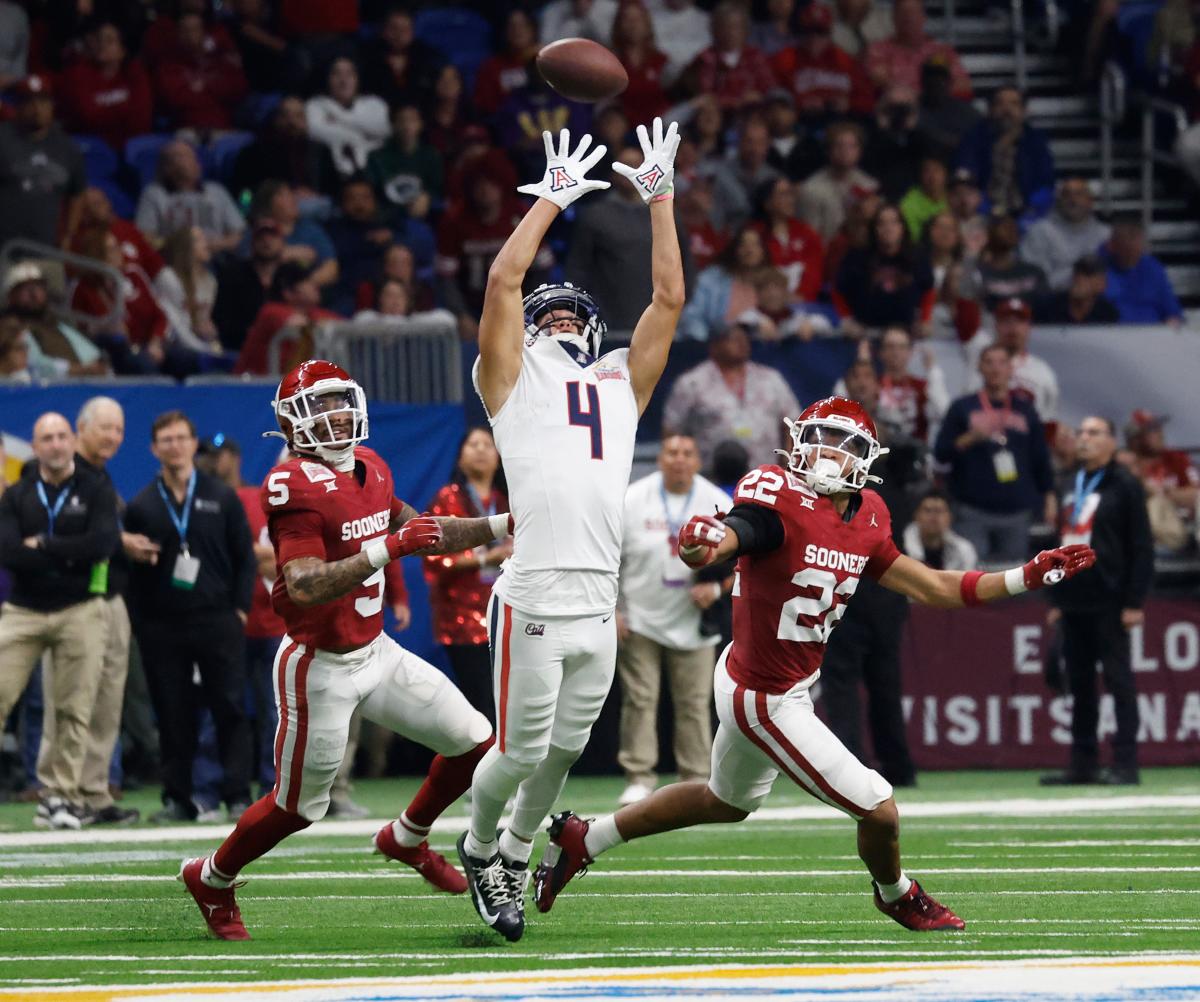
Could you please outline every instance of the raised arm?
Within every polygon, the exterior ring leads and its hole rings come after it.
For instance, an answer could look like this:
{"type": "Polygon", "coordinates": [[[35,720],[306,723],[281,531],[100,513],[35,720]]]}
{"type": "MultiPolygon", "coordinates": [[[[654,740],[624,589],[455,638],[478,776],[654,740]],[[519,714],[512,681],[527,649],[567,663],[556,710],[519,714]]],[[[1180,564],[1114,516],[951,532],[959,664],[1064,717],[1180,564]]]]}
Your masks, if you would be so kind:
{"type": "Polygon", "coordinates": [[[600,145],[585,157],[593,137],[585,134],[573,154],[569,148],[569,130],[563,129],[556,152],[550,132],[543,132],[547,162],[546,173],[540,182],[518,188],[519,192],[535,196],[538,200],[517,226],[493,261],[489,271],[479,329],[479,388],[488,412],[494,416],[506,401],[520,374],[525,331],[522,303],[522,284],[548,229],[561,211],[586,192],[610,187],[608,183],[587,179],[586,174],[607,151],[600,145]]]}
{"type": "Polygon", "coordinates": [[[672,122],[664,135],[662,119],[656,118],[653,123],[653,141],[644,125],[639,125],[637,131],[644,159],[639,167],[633,168],[621,163],[613,163],[614,170],[623,175],[649,206],[652,230],[652,300],[636,324],[629,351],[629,365],[632,385],[640,412],[644,411],[664,369],[684,301],[685,284],[681,253],[673,212],[673,164],[679,141],[677,125],[672,122]]]}

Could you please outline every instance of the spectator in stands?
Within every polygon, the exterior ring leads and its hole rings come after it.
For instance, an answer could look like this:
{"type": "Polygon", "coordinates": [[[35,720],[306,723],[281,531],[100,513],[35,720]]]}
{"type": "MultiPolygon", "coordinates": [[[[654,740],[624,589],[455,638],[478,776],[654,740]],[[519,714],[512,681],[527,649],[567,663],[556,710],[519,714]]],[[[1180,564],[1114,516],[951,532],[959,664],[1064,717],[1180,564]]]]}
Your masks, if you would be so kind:
{"type": "Polygon", "coordinates": [[[709,359],[681,375],[672,387],[664,409],[663,435],[684,434],[695,439],[704,467],[711,464],[718,444],[732,439],[745,447],[750,467],[775,462],[774,450],[783,447],[789,439],[782,421],[799,413],[801,407],[783,376],[773,368],[750,361],[751,335],[740,323],[730,323],[709,337],[709,359]]]}
{"type": "Polygon", "coordinates": [[[733,505],[730,496],[699,474],[701,463],[696,443],[690,436],[676,434],[662,438],[656,471],[630,484],[625,494],[617,622],[619,643],[617,667],[621,693],[618,761],[627,781],[619,803],[635,803],[647,797],[657,785],[659,696],[663,673],[669,680],[674,718],[673,745],[676,767],[682,780],[702,781],[708,778],[712,744],[711,706],[713,668],[720,636],[703,628],[702,613],[732,587],[732,571],[726,581],[702,581],[679,559],[678,534],[692,512],[727,511],[733,505]]]}
{"type": "Polygon", "coordinates": [[[63,233],[69,236],[76,228],[81,207],[79,198],[86,184],[83,156],[78,147],[55,120],[55,109],[50,79],[44,76],[31,74],[11,90],[16,103],[14,120],[0,123],[0,246],[16,238],[57,246],[63,233]]]}
{"type": "Polygon", "coordinates": [[[840,48],[856,59],[861,57],[870,45],[889,37],[894,29],[890,9],[885,5],[875,3],[871,0],[835,0],[835,17],[832,32],[833,41],[840,48]]]}
{"type": "Polygon", "coordinates": [[[476,77],[474,96],[475,107],[485,116],[494,115],[513,91],[529,85],[529,63],[536,56],[539,46],[538,29],[532,15],[523,9],[515,8],[508,12],[504,21],[504,49],[484,61],[480,66],[476,77]]]}
{"type": "Polygon", "coordinates": [[[667,57],[657,46],[652,19],[645,6],[637,0],[629,0],[620,5],[613,23],[612,34],[612,48],[625,69],[629,79],[628,86],[619,97],[620,106],[629,119],[649,120],[665,114],[670,105],[665,89],[667,57]]]}
{"type": "Polygon", "coordinates": [[[1106,294],[1116,307],[1122,323],[1165,324],[1175,327],[1182,325],[1183,313],[1166,270],[1158,258],[1148,252],[1145,228],[1139,216],[1127,215],[1115,220],[1109,241],[1099,249],[1099,256],[1107,269],[1106,294]]]}
{"type": "Polygon", "coordinates": [[[941,421],[950,404],[944,375],[931,349],[926,344],[923,357],[924,378],[917,377],[911,371],[914,353],[912,336],[907,328],[889,326],[880,337],[878,355],[881,370],[877,403],[873,412],[878,419],[905,436],[927,445],[930,440],[930,433],[941,421]]]}
{"type": "Polygon", "coordinates": [[[1010,215],[993,215],[989,221],[986,244],[977,259],[975,268],[965,277],[964,293],[974,296],[991,311],[1000,301],[1017,297],[1031,304],[1047,294],[1046,278],[1040,267],[1018,257],[1020,230],[1016,218],[1010,215]]]}
{"type": "Polygon", "coordinates": [[[956,399],[951,403],[935,442],[934,457],[949,468],[948,490],[955,502],[955,528],[973,544],[981,561],[994,563],[1020,561],[1027,554],[1032,513],[1035,509],[1047,524],[1054,525],[1057,511],[1052,467],[1041,421],[1033,404],[1024,396],[1011,392],[1013,362],[1007,347],[992,344],[982,352],[978,363],[984,389],[956,399]]]}
{"type": "MultiPolygon", "coordinates": [[[[491,590],[502,562],[512,553],[511,540],[506,540],[453,554],[430,555],[423,558],[425,576],[429,589],[435,640],[444,646],[458,685],[473,706],[494,722],[495,716],[486,616],[491,590]]],[[[506,482],[490,429],[479,426],[468,429],[461,442],[450,481],[437,492],[429,506],[430,513],[442,517],[486,517],[508,509],[506,482]]]]}
{"type": "Polygon", "coordinates": [[[928,322],[934,304],[933,278],[928,265],[916,251],[899,211],[894,205],[885,204],[872,219],[867,247],[848,251],[842,261],[834,281],[835,303],[843,320],[843,327],[872,329],[899,326],[907,328],[928,322]]]}
{"type": "Polygon", "coordinates": [[[754,193],[764,184],[779,177],[780,173],[766,163],[770,149],[770,136],[765,123],[758,119],[749,119],[742,128],[735,157],[719,163],[713,174],[715,225],[719,228],[737,227],[751,216],[754,193]]]}
{"type": "Polygon", "coordinates": [[[819,298],[824,279],[823,269],[824,247],[819,234],[809,225],[796,217],[797,200],[795,185],[785,177],[778,177],[766,182],[756,194],[756,227],[762,235],[768,257],[773,265],[784,273],[788,281],[788,290],[792,298],[812,304],[819,298]]]}
{"type": "Polygon", "coordinates": [[[303,206],[332,197],[336,192],[338,177],[328,146],[309,137],[304,100],[297,95],[284,95],[272,115],[268,126],[237,154],[229,188],[240,198],[253,193],[267,180],[278,180],[291,185],[303,206]]]}
{"type": "Polygon", "coordinates": [[[764,17],[750,25],[749,42],[764,55],[768,57],[772,56],[782,49],[795,44],[797,37],[794,31],[796,0],[766,0],[764,17]]]}
{"type": "Polygon", "coordinates": [[[964,259],[974,259],[981,253],[987,241],[988,221],[981,213],[982,196],[975,175],[967,168],[958,168],[953,172],[948,185],[947,196],[948,206],[958,225],[962,239],[963,255],[964,259]]]}
{"type": "Polygon", "coordinates": [[[1055,207],[1048,215],[1031,226],[1021,242],[1020,253],[1023,259],[1042,268],[1051,291],[1065,290],[1071,281],[1073,264],[1083,256],[1093,254],[1111,235],[1111,228],[1098,220],[1094,212],[1094,200],[1088,180],[1074,175],[1059,182],[1055,207]]]}
{"type": "Polygon", "coordinates": [[[849,115],[868,116],[875,105],[871,85],[858,63],[831,41],[832,17],[828,7],[815,1],[801,10],[797,17],[799,39],[795,45],[781,50],[771,59],[771,66],[780,83],[792,92],[802,121],[818,125],[849,115]]]}
{"type": "Polygon", "coordinates": [[[138,202],[135,219],[138,228],[159,246],[171,232],[184,227],[197,226],[204,231],[214,254],[234,249],[241,241],[247,225],[227,189],[217,182],[203,180],[200,162],[192,145],[183,141],[174,141],[164,146],[159,157],[156,179],[145,187],[138,202]]]}
{"type": "Polygon", "coordinates": [[[244,708],[246,690],[243,630],[251,604],[256,564],[247,518],[236,493],[212,476],[196,470],[194,460],[198,444],[193,423],[181,411],[168,411],[153,420],[151,449],[161,466],[159,475],[128,503],[124,525],[127,531],[144,534],[161,547],[153,562],[134,562],[131,569],[130,613],[147,672],[161,734],[163,765],[163,808],[153,819],[160,821],[191,821],[197,812],[192,799],[192,769],[196,748],[196,708],[192,673],[199,670],[204,700],[215,722],[222,769],[222,796],[233,819],[248,805],[252,755],[244,708]]]}
{"type": "Polygon", "coordinates": [[[249,89],[236,50],[211,49],[206,45],[207,31],[204,19],[200,14],[185,12],[179,16],[177,42],[172,54],[157,65],[154,78],[156,96],[176,129],[186,129],[198,134],[231,128],[234,109],[249,89]]]}
{"type": "Polygon", "coordinates": [[[903,531],[903,552],[936,570],[974,570],[978,564],[977,552],[971,542],[951,529],[951,509],[949,496],[939,489],[930,489],[920,499],[915,508],[913,520],[903,531]]]}
{"type": "Polygon", "coordinates": [[[363,79],[365,92],[381,97],[391,109],[403,104],[423,104],[432,96],[439,72],[445,60],[441,53],[415,36],[413,14],[404,8],[393,8],[385,15],[377,38],[364,47],[363,79]]]}
{"type": "Polygon", "coordinates": [[[679,321],[676,337],[708,340],[732,324],[746,311],[757,306],[756,283],[762,272],[770,268],[763,232],[754,224],[746,224],[732,238],[718,256],[715,263],[700,273],[679,321]]]}
{"type": "MultiPolygon", "coordinates": [[[[767,163],[792,180],[797,182],[818,170],[825,164],[825,151],[817,139],[814,131],[800,124],[794,99],[788,88],[774,87],[766,96],[765,118],[771,142],[767,163]]],[[[678,155],[676,165],[678,177],[678,155]]]]}
{"type": "Polygon", "coordinates": [[[272,12],[266,0],[233,0],[231,16],[227,23],[229,32],[236,46],[249,88],[252,92],[265,93],[291,90],[301,84],[302,68],[300,61],[289,49],[286,39],[272,28],[272,12]]]}
{"type": "MultiPolygon", "coordinates": [[[[713,193],[710,182],[706,179],[697,179],[684,190],[677,191],[676,206],[694,268],[699,271],[710,266],[727,243],[726,232],[717,229],[712,222],[713,193]]],[[[675,162],[678,168],[678,156],[675,162]]]]}
{"type": "Polygon", "coordinates": [[[249,215],[253,223],[263,219],[271,219],[278,224],[285,241],[284,260],[296,262],[313,270],[311,276],[318,286],[323,288],[337,281],[339,269],[335,248],[324,228],[313,220],[301,216],[295,192],[285,181],[265,181],[256,192],[250,206],[249,215]]]}
{"type": "Polygon", "coordinates": [[[951,306],[957,298],[958,285],[961,278],[963,251],[961,232],[952,213],[947,209],[937,213],[925,223],[920,243],[933,277],[934,287],[938,294],[938,302],[951,306]]]}
{"type": "Polygon", "coordinates": [[[865,68],[875,86],[881,89],[899,84],[915,91],[920,87],[921,68],[928,61],[935,58],[943,62],[950,72],[952,95],[962,100],[970,100],[973,95],[970,79],[953,48],[928,36],[925,32],[925,15],[922,0],[895,0],[892,9],[894,33],[891,37],[871,44],[862,56],[865,68]]]}
{"type": "Polygon", "coordinates": [[[858,167],[863,153],[863,134],[860,126],[849,121],[832,124],[826,132],[829,165],[818,171],[804,182],[800,190],[800,217],[808,222],[827,243],[840,228],[845,219],[847,200],[858,193],[875,191],[879,187],[877,181],[858,167]]]}
{"type": "Polygon", "coordinates": [[[516,167],[520,176],[536,176],[538,171],[544,170],[545,158],[543,132],[549,130],[555,135],[564,127],[573,135],[582,135],[591,131],[592,109],[582,102],[568,100],[551,87],[537,70],[532,59],[526,84],[511,90],[492,118],[493,131],[499,146],[505,151],[516,167]]]}
{"type": "MultiPolygon", "coordinates": [[[[455,201],[461,202],[467,195],[467,180],[473,180],[477,173],[487,173],[505,191],[515,189],[519,183],[516,170],[506,151],[495,145],[488,129],[480,124],[467,125],[456,143],[456,151],[453,157],[447,156],[444,192],[447,203],[455,201]]],[[[627,142],[623,137],[619,143],[609,149],[618,150],[627,142]]]]}
{"type": "Polygon", "coordinates": [[[384,145],[368,155],[366,173],[376,191],[389,205],[402,210],[410,217],[425,219],[435,205],[440,205],[443,193],[444,165],[442,154],[423,140],[424,122],[420,109],[414,104],[396,106],[392,113],[392,135],[384,145]]]}
{"type": "Polygon", "coordinates": [[[1139,707],[1127,632],[1145,622],[1143,607],[1153,579],[1153,548],[1143,492],[1135,477],[1115,461],[1117,442],[1111,421],[1091,415],[1080,423],[1077,452],[1081,463],[1072,494],[1065,498],[1063,544],[1088,544],[1096,551],[1096,565],[1053,590],[1051,622],[1061,621],[1064,657],[1072,703],[1070,764],[1066,772],[1041,776],[1042,785],[1108,784],[1127,785],[1140,783],[1137,754],[1139,707]],[[1099,768],[1097,729],[1100,711],[1096,682],[1098,660],[1112,701],[1116,727],[1112,742],[1113,766],[1102,773],[1099,768]]]}
{"type": "Polygon", "coordinates": [[[344,319],[337,314],[320,307],[320,289],[310,268],[296,262],[284,262],[276,268],[269,299],[262,307],[247,333],[234,369],[237,374],[247,373],[263,375],[291,368],[290,363],[281,363],[283,357],[304,359],[311,357],[314,329],[319,323],[344,319]],[[294,344],[282,350],[274,344],[277,335],[286,329],[294,344]]]}
{"type": "Polygon", "coordinates": [[[927,155],[921,162],[919,184],[909,189],[900,202],[899,208],[914,241],[920,241],[928,224],[935,216],[948,211],[946,182],[948,173],[945,163],[937,157],[927,155]]]}
{"type": "Polygon", "coordinates": [[[1002,86],[992,93],[988,117],[979,123],[964,136],[957,153],[957,166],[970,169],[985,194],[987,207],[1015,215],[1042,216],[1052,202],[1055,176],[1054,160],[1045,134],[1026,122],[1025,97],[1016,86],[1002,86]]]}
{"type": "Polygon", "coordinates": [[[885,90],[876,106],[873,126],[869,131],[862,159],[863,169],[878,180],[881,191],[887,200],[897,202],[920,181],[922,158],[929,152],[916,128],[918,117],[915,91],[905,85],[892,85],[885,90]]]}
{"type": "Polygon", "coordinates": [[[373,309],[379,301],[385,284],[393,282],[404,287],[411,310],[421,312],[432,310],[436,304],[435,292],[430,283],[418,277],[415,257],[411,249],[403,243],[397,243],[388,248],[382,256],[382,269],[379,277],[360,284],[356,291],[355,305],[358,310],[373,309]]]}
{"type": "MultiPolygon", "coordinates": [[[[524,214],[523,206],[515,197],[511,188],[502,188],[485,166],[473,171],[464,183],[466,198],[448,207],[438,226],[436,269],[441,300],[458,318],[460,334],[465,340],[476,341],[487,275],[492,261],[524,214]]],[[[554,256],[548,245],[543,244],[537,254],[526,282],[534,286],[543,282],[546,271],[554,264],[554,256]]]]}
{"type": "Polygon", "coordinates": [[[690,93],[712,95],[725,111],[737,112],[760,102],[774,85],[775,79],[763,53],[747,43],[750,24],[746,8],[730,0],[726,0],[714,8],[711,21],[713,44],[698,55],[684,72],[683,84],[690,93]]]}
{"type": "Polygon", "coordinates": [[[0,720],[6,721],[45,652],[53,655],[53,671],[45,675],[45,714],[55,725],[37,763],[42,796],[34,821],[40,827],[77,830],[89,819],[83,783],[93,706],[102,676],[109,615],[95,566],[111,558],[119,542],[115,493],[106,476],[75,461],[75,436],[64,416],[49,411],[38,418],[30,438],[35,461],[30,470],[0,496],[0,561],[12,573],[12,593],[0,617],[0,720]]]}
{"type": "Polygon", "coordinates": [[[827,244],[824,273],[828,277],[836,275],[846,254],[852,249],[865,249],[870,241],[871,222],[884,203],[881,195],[876,190],[855,189],[847,199],[843,223],[827,244]]]}
{"type": "Polygon", "coordinates": [[[121,153],[128,138],[151,131],[153,100],[149,77],[137,57],[129,57],[118,27],[110,22],[100,19],[89,32],[86,41],[86,58],[70,63],[61,76],[58,87],[61,116],[65,127],[74,132],[99,136],[115,150],[121,153]]]}
{"type": "MultiPolygon", "coordinates": [[[[630,143],[633,130],[629,119],[621,105],[611,103],[603,106],[596,115],[591,131],[596,141],[604,144],[609,150],[618,150],[630,143]]],[[[683,176],[679,173],[677,152],[676,161],[676,176],[682,180],[683,176]]]]}
{"type": "Polygon", "coordinates": [[[726,153],[726,124],[720,108],[715,99],[701,96],[693,100],[694,114],[691,120],[685,125],[683,138],[680,145],[694,150],[697,160],[705,165],[705,169],[712,169],[726,153]]]}
{"type": "Polygon", "coordinates": [[[218,293],[217,281],[211,267],[211,251],[203,231],[196,226],[179,230],[169,236],[162,250],[166,264],[155,283],[154,288],[177,336],[191,347],[214,353],[221,351],[219,335],[213,317],[213,312],[218,293]]]}
{"type": "Polygon", "coordinates": [[[400,330],[431,332],[444,330],[449,333],[457,333],[457,321],[453,314],[441,308],[416,311],[409,284],[395,279],[384,279],[379,283],[377,298],[370,308],[360,310],[353,315],[353,322],[367,324],[381,324],[400,330]]]}
{"type": "Polygon", "coordinates": [[[1102,261],[1095,254],[1088,254],[1076,260],[1072,268],[1070,284],[1067,289],[1054,292],[1033,304],[1036,322],[1048,324],[1112,324],[1120,322],[1120,316],[1115,305],[1104,294],[1107,282],[1107,271],[1102,261]]]}
{"type": "MultiPolygon", "coordinates": [[[[0,315],[0,383],[7,385],[29,385],[33,382],[34,374],[30,367],[29,336],[20,320],[12,314],[4,313],[0,315]]],[[[0,450],[0,462],[4,459],[0,450]]]]}
{"type": "Polygon", "coordinates": [[[971,101],[957,98],[952,93],[952,81],[950,69],[944,60],[935,56],[922,65],[920,74],[919,107],[917,129],[923,140],[937,150],[956,151],[967,132],[979,122],[981,117],[971,101]]]}
{"type": "Polygon", "coordinates": [[[30,26],[29,17],[21,6],[9,0],[3,0],[0,4],[0,91],[3,91],[26,76],[30,41],[30,26]]]}
{"type": "Polygon", "coordinates": [[[618,14],[618,0],[553,0],[542,9],[540,16],[540,38],[544,44],[564,38],[582,37],[609,46],[612,38],[614,22],[618,14]]]}
{"type": "MultiPolygon", "coordinates": [[[[1060,394],[1058,380],[1053,370],[1045,360],[1028,351],[1032,314],[1029,304],[1020,298],[1013,297],[999,302],[994,311],[996,334],[994,343],[1008,350],[1012,363],[1011,388],[1017,393],[1025,396],[1032,401],[1042,422],[1046,424],[1057,422],[1060,394]]],[[[976,374],[968,384],[968,389],[977,390],[982,386],[982,379],[976,374]]],[[[968,357],[977,349],[973,342],[968,347],[968,357]]],[[[978,339],[983,340],[988,336],[982,333],[978,339]]]]}
{"type": "Polygon", "coordinates": [[[202,45],[205,51],[230,57],[236,55],[236,47],[224,24],[212,18],[208,0],[178,0],[178,3],[164,3],[146,28],[142,38],[140,55],[150,72],[156,71],[163,62],[178,58],[180,54],[179,22],[185,15],[196,15],[202,18],[204,35],[202,45]]]}
{"type": "Polygon", "coordinates": [[[88,187],[81,197],[81,208],[78,228],[72,236],[68,249],[78,254],[80,235],[92,226],[110,229],[118,239],[124,256],[123,270],[139,270],[151,281],[155,280],[163,267],[162,257],[142,232],[132,223],[117,216],[108,195],[100,188],[88,187]]]}
{"type": "Polygon", "coordinates": [[[3,294],[6,314],[16,318],[26,333],[25,344],[28,360],[28,367],[36,379],[59,379],[65,376],[85,376],[106,375],[109,371],[108,359],[90,339],[70,325],[61,320],[50,306],[47,282],[41,266],[33,262],[23,262],[10,268],[3,277],[3,294]]]}
{"type": "Polygon", "coordinates": [[[708,15],[698,8],[693,0],[659,0],[650,6],[655,37],[658,41],[658,46],[667,57],[667,64],[664,75],[664,85],[668,87],[674,84],[683,70],[701,52],[712,44],[710,21],[708,15]]]}
{"type": "Polygon", "coordinates": [[[1166,551],[1177,551],[1185,547],[1195,527],[1197,515],[1197,503],[1200,498],[1200,473],[1186,451],[1167,448],[1163,427],[1170,417],[1139,409],[1134,411],[1125,429],[1126,444],[1135,454],[1134,472],[1145,490],[1152,529],[1156,544],[1166,551]]]}
{"type": "Polygon", "coordinates": [[[343,184],[339,199],[340,214],[328,223],[328,233],[334,247],[338,265],[338,281],[329,291],[329,304],[338,312],[347,315],[353,311],[354,298],[360,283],[374,279],[379,275],[384,250],[392,245],[396,236],[387,214],[381,210],[372,185],[364,175],[347,179],[343,184]]]}
{"type": "Polygon", "coordinates": [[[387,105],[380,97],[360,93],[358,68],[350,58],[334,59],[328,70],[326,94],[311,97],[305,105],[309,134],[329,148],[336,169],[344,177],[360,172],[365,168],[368,155],[383,145],[390,132],[387,105]]]}
{"type": "Polygon", "coordinates": [[[754,280],[755,306],[739,315],[738,320],[750,330],[754,339],[760,341],[777,341],[785,338],[796,337],[806,342],[817,335],[828,336],[834,331],[824,307],[807,305],[794,299],[789,289],[787,275],[777,268],[769,267],[759,271],[754,280]]]}
{"type": "Polygon", "coordinates": [[[428,141],[447,158],[447,164],[457,156],[468,133],[473,110],[467,98],[461,72],[451,63],[447,63],[439,71],[426,115],[428,141]]]}
{"type": "Polygon", "coordinates": [[[231,258],[219,269],[213,315],[222,345],[232,351],[240,350],[245,340],[247,333],[265,302],[277,269],[284,259],[285,244],[282,229],[274,219],[265,217],[252,223],[249,258],[231,258]]]}

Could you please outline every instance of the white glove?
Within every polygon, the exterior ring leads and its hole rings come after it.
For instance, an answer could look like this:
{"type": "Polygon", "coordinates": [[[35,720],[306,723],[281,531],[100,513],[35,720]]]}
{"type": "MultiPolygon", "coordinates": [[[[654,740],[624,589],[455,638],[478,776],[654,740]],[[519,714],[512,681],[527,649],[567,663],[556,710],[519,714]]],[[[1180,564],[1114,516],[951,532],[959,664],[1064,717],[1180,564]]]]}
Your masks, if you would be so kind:
{"type": "Polygon", "coordinates": [[[584,155],[593,141],[591,135],[585,134],[573,154],[569,149],[570,137],[567,128],[560,131],[559,150],[555,152],[550,131],[543,132],[547,163],[545,175],[540,182],[519,186],[518,192],[547,199],[563,209],[587,192],[610,188],[610,182],[587,179],[586,174],[608,152],[604,145],[597,146],[585,160],[584,155]]]}
{"type": "Polygon", "coordinates": [[[672,121],[664,137],[662,118],[655,117],[653,124],[653,144],[645,125],[638,125],[637,132],[643,156],[643,163],[636,169],[620,162],[612,163],[613,170],[627,178],[641,197],[647,204],[659,196],[669,197],[673,192],[674,161],[680,140],[677,124],[672,121]]]}

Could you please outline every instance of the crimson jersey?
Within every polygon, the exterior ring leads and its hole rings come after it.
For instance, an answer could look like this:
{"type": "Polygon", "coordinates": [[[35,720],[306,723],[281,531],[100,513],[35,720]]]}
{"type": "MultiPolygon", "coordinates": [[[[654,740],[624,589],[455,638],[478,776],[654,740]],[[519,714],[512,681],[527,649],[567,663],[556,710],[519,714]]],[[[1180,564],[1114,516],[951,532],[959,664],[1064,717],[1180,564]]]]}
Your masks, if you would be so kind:
{"type": "Polygon", "coordinates": [[[874,490],[861,490],[861,505],[849,522],[844,522],[829,498],[813,492],[797,476],[779,466],[767,465],[752,470],[739,482],[734,497],[735,505],[753,505],[777,512],[784,527],[784,543],[767,553],[742,555],[738,560],[733,595],[733,641],[727,660],[727,672],[737,682],[753,690],[780,695],[799,683],[812,683],[820,667],[829,635],[846,610],[845,606],[864,572],[878,580],[900,554],[892,539],[890,515],[882,499],[874,490]]]}
{"type": "Polygon", "coordinates": [[[296,458],[276,466],[268,475],[260,495],[279,569],[272,592],[272,606],[286,624],[287,634],[295,641],[321,649],[341,650],[366,646],[382,632],[385,574],[382,568],[367,577],[358,588],[335,600],[307,607],[298,606],[289,596],[282,572],[288,561],[310,555],[332,563],[359,553],[368,542],[388,536],[390,523],[402,506],[395,498],[391,470],[375,452],[362,446],[355,448],[356,472],[342,473],[312,458],[296,458]],[[361,465],[364,475],[361,485],[356,473],[361,465]]]}
{"type": "Polygon", "coordinates": [[[879,402],[875,412],[881,420],[902,430],[908,435],[924,442],[928,441],[929,427],[927,412],[929,403],[927,381],[906,373],[899,381],[885,374],[880,380],[879,402]]]}

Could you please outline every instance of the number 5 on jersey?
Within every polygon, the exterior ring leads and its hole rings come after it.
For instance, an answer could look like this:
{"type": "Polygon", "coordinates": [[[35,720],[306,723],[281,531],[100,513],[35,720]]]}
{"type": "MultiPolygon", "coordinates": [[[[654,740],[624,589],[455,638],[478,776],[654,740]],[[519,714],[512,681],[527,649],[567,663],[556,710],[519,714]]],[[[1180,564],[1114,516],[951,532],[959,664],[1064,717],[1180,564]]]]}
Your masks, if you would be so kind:
{"type": "Polygon", "coordinates": [[[591,458],[598,460],[603,460],[602,426],[598,390],[594,384],[571,381],[566,384],[568,418],[570,425],[588,428],[590,432],[591,458]],[[581,385],[586,389],[587,409],[583,409],[581,385]]]}

